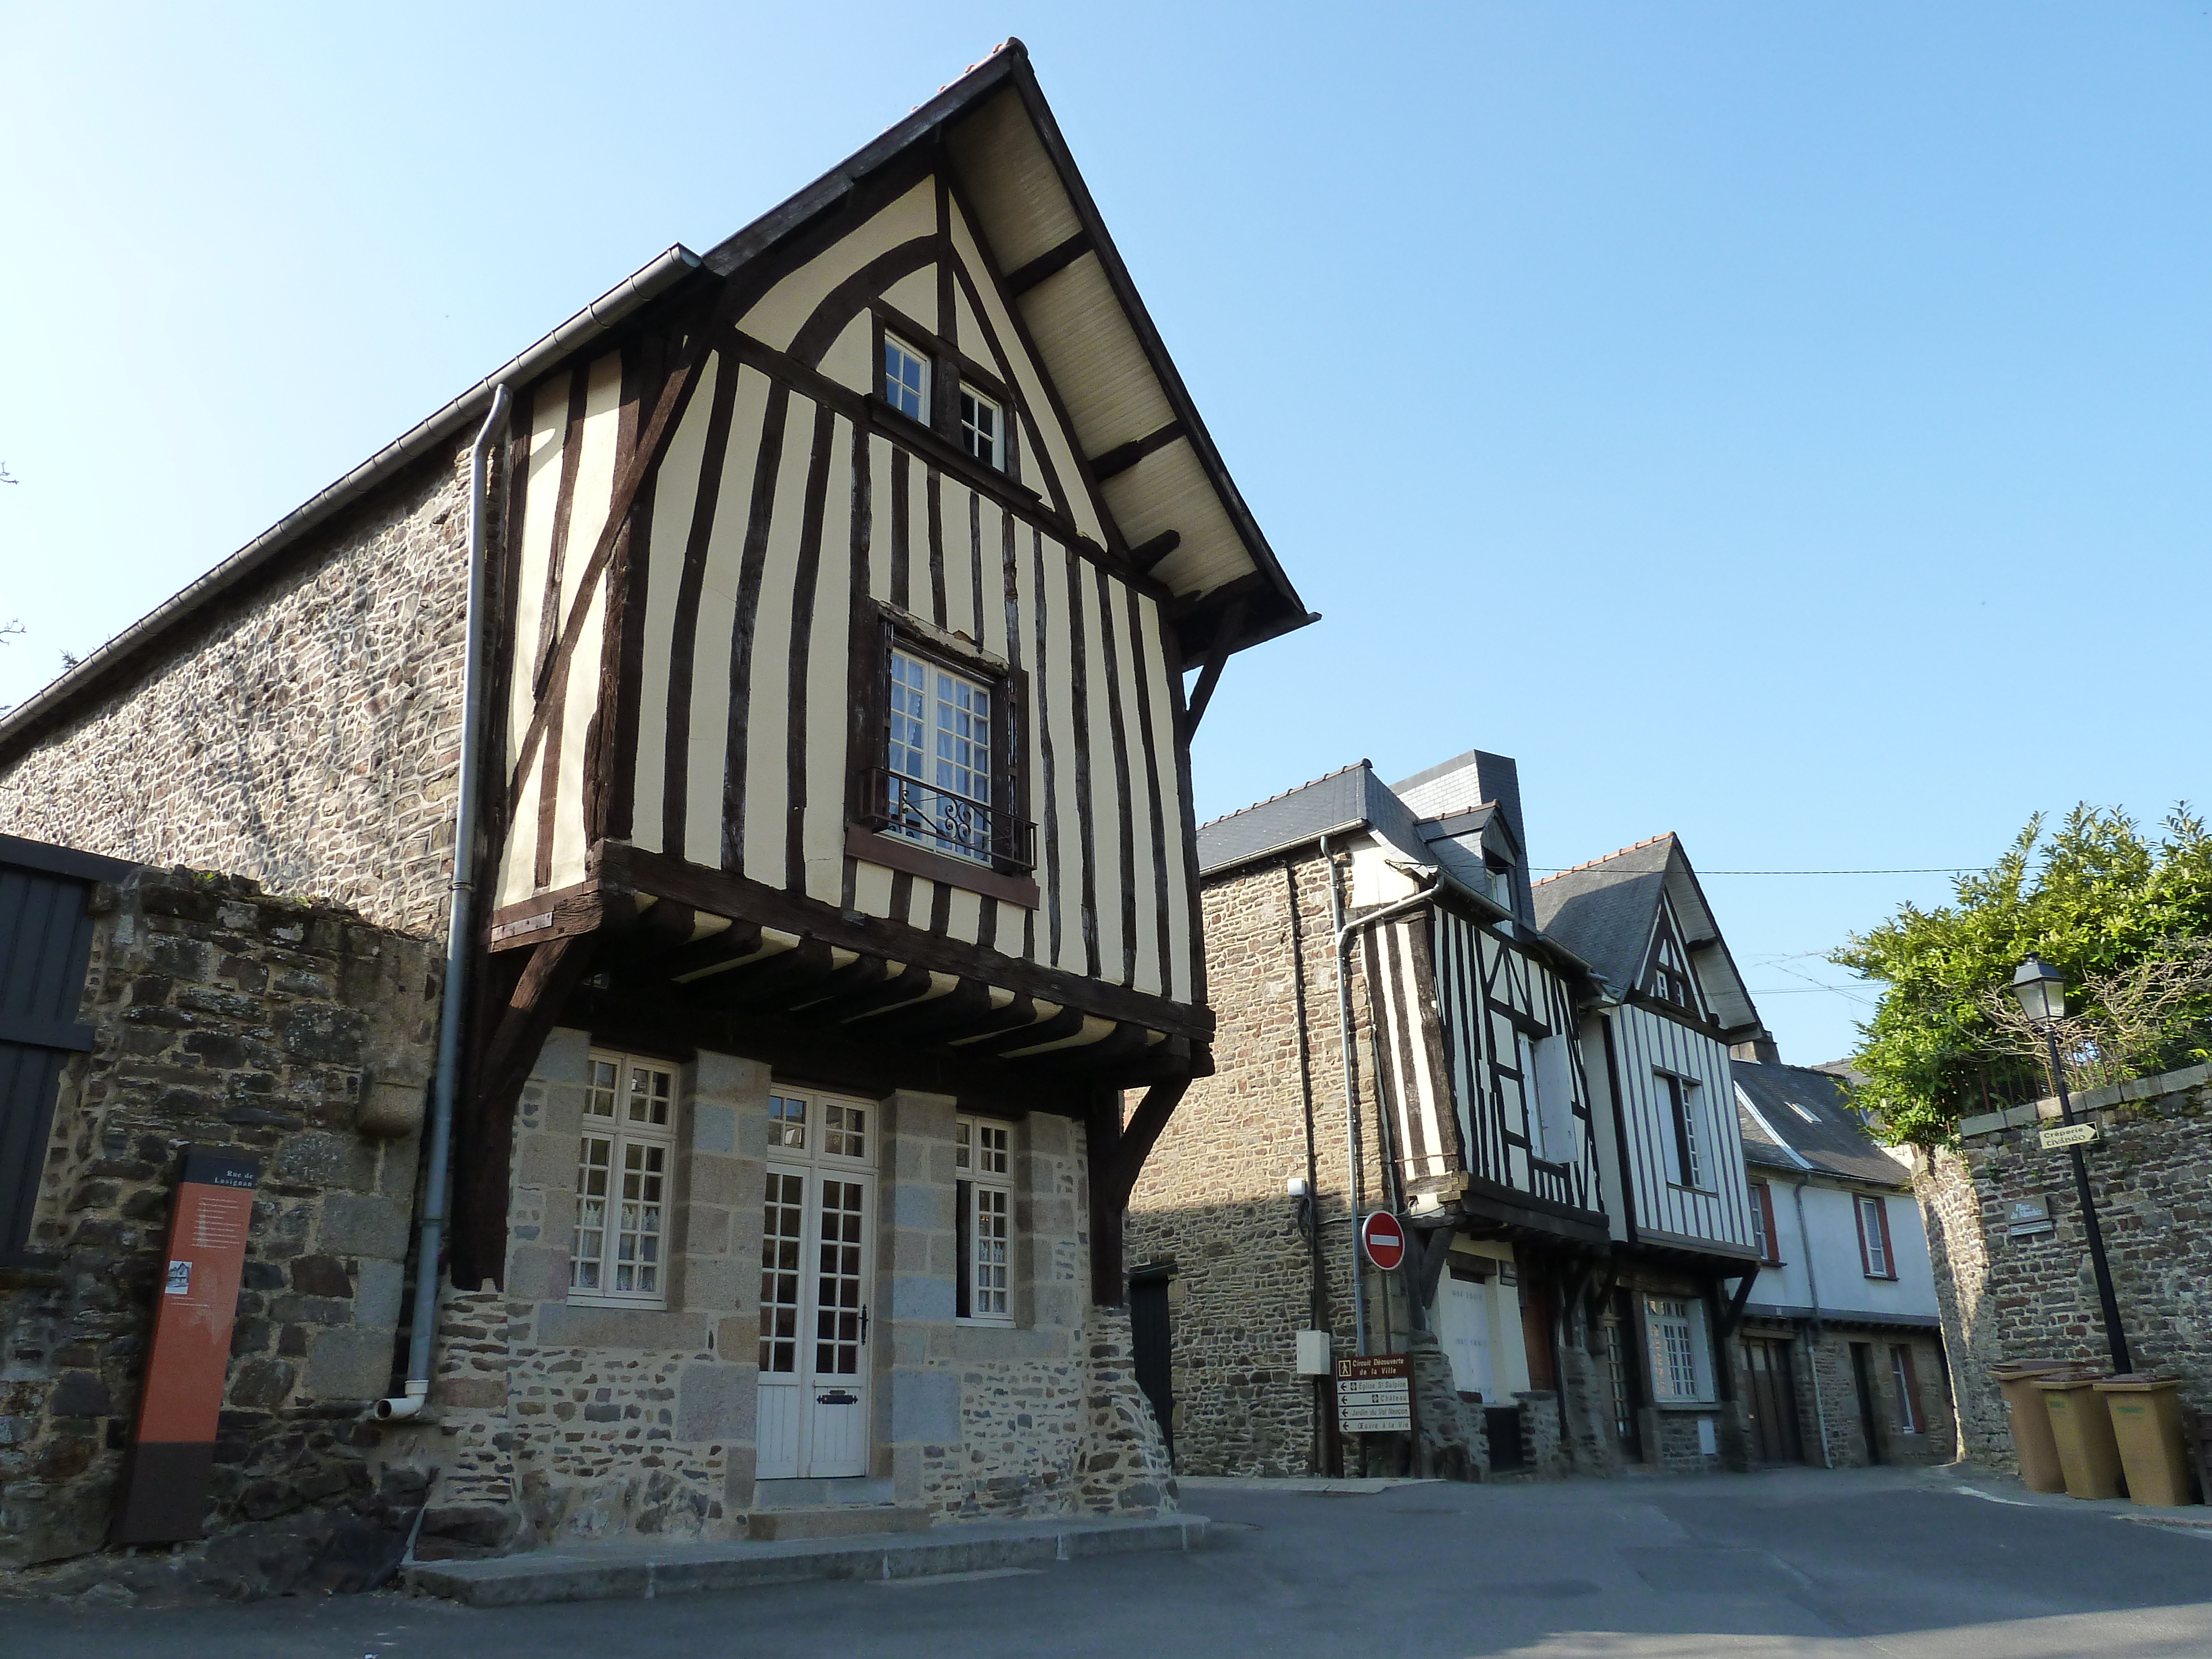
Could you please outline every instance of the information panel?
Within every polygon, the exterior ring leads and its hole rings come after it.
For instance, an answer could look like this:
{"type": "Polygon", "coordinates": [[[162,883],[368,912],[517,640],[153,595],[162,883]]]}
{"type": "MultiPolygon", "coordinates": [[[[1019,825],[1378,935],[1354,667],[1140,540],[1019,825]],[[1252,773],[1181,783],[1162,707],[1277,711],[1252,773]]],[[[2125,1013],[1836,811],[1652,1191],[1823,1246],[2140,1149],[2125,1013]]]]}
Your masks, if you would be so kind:
{"type": "Polygon", "coordinates": [[[1335,1385],[1339,1428],[1341,1433],[1411,1432],[1413,1426],[1409,1357],[1403,1355],[1340,1358],[1335,1363],[1335,1385]]]}
{"type": "Polygon", "coordinates": [[[229,1149],[191,1147],[174,1199],[163,1271],[156,1283],[154,1331],[134,1443],[126,1462],[112,1541],[120,1544],[178,1541],[200,1537],[260,1160],[229,1149]]]}

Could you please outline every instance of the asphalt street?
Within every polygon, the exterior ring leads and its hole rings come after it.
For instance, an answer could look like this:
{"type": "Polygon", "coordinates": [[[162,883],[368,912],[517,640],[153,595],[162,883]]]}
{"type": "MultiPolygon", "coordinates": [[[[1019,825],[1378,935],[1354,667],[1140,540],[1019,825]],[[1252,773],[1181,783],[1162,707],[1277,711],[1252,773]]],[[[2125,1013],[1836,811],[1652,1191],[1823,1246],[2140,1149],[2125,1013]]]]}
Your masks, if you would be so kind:
{"type": "Polygon", "coordinates": [[[507,1656],[898,1656],[900,1659],[1042,1654],[1158,1659],[1188,1654],[1296,1659],[1374,1654],[1524,1659],[1703,1659],[1703,1656],[1888,1656],[1894,1659],[2144,1659],[2212,1655],[2212,1533],[2131,1524],[2113,1507],[2028,1498],[1996,1479],[1938,1471],[1809,1471],[1491,1487],[1424,1483],[1353,1494],[1194,1485],[1187,1506],[1222,1523],[1204,1551],[1081,1560],[1051,1569],[882,1584],[829,1582],[745,1593],[480,1612],[393,1595],[171,1610],[0,1601],[0,1655],[329,1659],[507,1659],[507,1656]]]}

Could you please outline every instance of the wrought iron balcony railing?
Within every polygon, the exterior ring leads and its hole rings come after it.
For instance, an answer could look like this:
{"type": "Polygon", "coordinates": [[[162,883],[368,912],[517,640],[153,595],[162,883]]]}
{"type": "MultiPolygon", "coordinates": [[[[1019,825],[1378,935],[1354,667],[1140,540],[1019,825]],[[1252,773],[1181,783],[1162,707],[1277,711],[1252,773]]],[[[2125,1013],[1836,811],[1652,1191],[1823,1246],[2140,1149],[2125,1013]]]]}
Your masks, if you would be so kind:
{"type": "Polygon", "coordinates": [[[1011,811],[878,766],[864,773],[860,817],[869,829],[904,837],[924,848],[1008,872],[1029,874],[1036,866],[1036,825],[1011,811]]]}

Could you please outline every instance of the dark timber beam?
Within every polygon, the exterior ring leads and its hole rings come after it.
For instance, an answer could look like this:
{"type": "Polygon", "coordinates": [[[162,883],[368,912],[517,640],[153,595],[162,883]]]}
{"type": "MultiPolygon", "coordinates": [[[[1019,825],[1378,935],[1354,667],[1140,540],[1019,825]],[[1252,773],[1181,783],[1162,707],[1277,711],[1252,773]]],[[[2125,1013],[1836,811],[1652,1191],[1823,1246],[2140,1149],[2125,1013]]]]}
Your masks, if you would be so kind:
{"type": "Polygon", "coordinates": [[[1085,1103],[1086,1145],[1091,1200],[1090,1229],[1093,1304],[1115,1309],[1126,1305],[1127,1288],[1124,1269],[1124,1224],[1127,1193],[1116,1197],[1113,1184],[1123,1130],[1121,1091],[1111,1088],[1093,1088],[1085,1103]]]}
{"type": "Polygon", "coordinates": [[[1749,1294],[1757,1277],[1757,1273],[1755,1269],[1743,1272],[1723,1313],[1721,1323],[1721,1334],[1724,1338],[1733,1335],[1741,1321],[1749,1294]]]}
{"type": "Polygon", "coordinates": [[[1139,572],[1148,574],[1159,563],[1177,550],[1181,544],[1180,532],[1171,530],[1154,537],[1130,550],[1130,562],[1139,572]]]}
{"type": "MultiPolygon", "coordinates": [[[[1103,1182],[1104,1194],[1117,1209],[1125,1209],[1144,1164],[1188,1089],[1191,1079],[1185,1076],[1153,1085],[1121,1130],[1103,1182]]],[[[1094,1193],[1100,1188],[1094,1151],[1094,1193]]]]}
{"type": "Polygon", "coordinates": [[[762,948],[762,930],[757,923],[737,922],[717,933],[669,951],[649,969],[647,976],[665,981],[678,980],[685,974],[711,970],[753,955],[762,948]]]}
{"type": "Polygon", "coordinates": [[[737,1011],[785,1007],[831,977],[835,970],[830,946],[817,939],[802,939],[798,945],[755,963],[750,963],[701,983],[700,988],[713,1006],[737,1011]]]}
{"type": "Polygon", "coordinates": [[[1090,464],[1095,481],[1102,483],[1132,467],[1152,453],[1184,437],[1185,429],[1180,419],[1171,420],[1150,434],[1115,447],[1091,459],[1090,464]]]}
{"type": "Polygon", "coordinates": [[[1241,597],[1230,604],[1212,641],[1190,702],[1185,720],[1185,739],[1194,734],[1214,692],[1227,659],[1237,647],[1249,603],[1241,597]]]}
{"type": "Polygon", "coordinates": [[[933,1043],[945,1042],[949,1034],[971,1030],[977,1018],[989,1012],[989,988],[980,981],[962,979],[950,993],[871,1017],[861,1026],[871,1036],[887,1041],[913,1041],[933,1043]]]}
{"type": "Polygon", "coordinates": [[[1004,280],[1010,295],[1017,298],[1071,264],[1092,249],[1092,240],[1088,231],[1079,231],[1009,273],[1004,280]]]}
{"type": "Polygon", "coordinates": [[[507,1228],[514,1110],[524,1084],[567,1002],[583,978],[599,943],[592,935],[563,937],[537,945],[506,1002],[489,1039],[462,1128],[453,1187],[456,1212],[452,1236],[451,1265],[453,1284],[471,1291],[487,1281],[503,1285],[507,1228]]]}

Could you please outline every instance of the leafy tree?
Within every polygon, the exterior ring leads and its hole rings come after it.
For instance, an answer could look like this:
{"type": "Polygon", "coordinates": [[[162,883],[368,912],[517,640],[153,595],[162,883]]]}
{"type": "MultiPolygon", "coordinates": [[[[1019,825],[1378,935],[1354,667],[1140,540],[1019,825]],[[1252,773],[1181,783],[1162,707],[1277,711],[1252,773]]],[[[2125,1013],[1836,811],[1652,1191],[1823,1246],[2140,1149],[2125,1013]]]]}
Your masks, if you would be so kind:
{"type": "Polygon", "coordinates": [[[2189,965],[2208,960],[2202,942],[2212,938],[2212,834],[2185,806],[2177,807],[2153,840],[2127,814],[2079,805],[2047,838],[2039,814],[1990,869],[1955,879],[1954,904],[1925,910],[1913,904],[1832,952],[1829,959],[1886,987],[1854,1062],[1865,1076],[1857,1103],[1875,1114],[1880,1133],[1893,1142],[1932,1145],[1948,1138],[1959,1118],[2044,1092],[2040,1070],[2021,1056],[2018,1036],[1993,1014],[1989,993],[2003,991],[2018,964],[2033,953],[2055,964],[2069,981],[2069,1045],[2096,1049],[2097,1075],[2142,1074],[2205,1056],[2212,1021],[2212,989],[2187,966],[2188,994],[2174,997],[2166,961],[2189,965]],[[2154,1030],[2143,1035],[2139,1006],[2118,1007],[2122,996],[2141,997],[2147,974],[2161,981],[2154,1030]]]}

